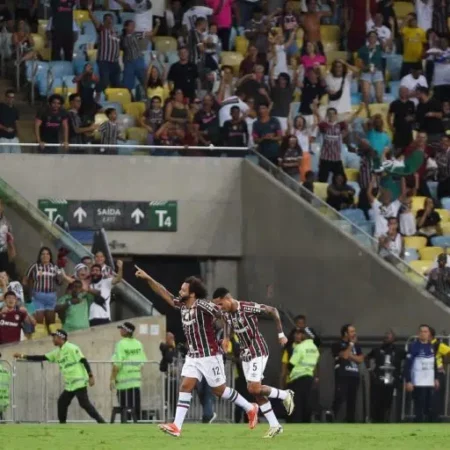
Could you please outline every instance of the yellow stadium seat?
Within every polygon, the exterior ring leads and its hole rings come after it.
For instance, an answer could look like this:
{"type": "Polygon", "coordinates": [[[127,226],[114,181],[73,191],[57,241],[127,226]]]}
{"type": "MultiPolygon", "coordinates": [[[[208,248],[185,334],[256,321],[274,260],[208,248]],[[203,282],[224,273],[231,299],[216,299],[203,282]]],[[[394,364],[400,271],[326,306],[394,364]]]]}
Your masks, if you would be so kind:
{"type": "Polygon", "coordinates": [[[442,234],[446,236],[450,235],[450,222],[444,222],[446,223],[441,223],[442,234]]]}
{"type": "Polygon", "coordinates": [[[347,61],[348,59],[348,53],[345,51],[328,51],[330,52],[326,52],[327,63],[330,67],[335,60],[342,60],[347,61]]]}
{"type": "Polygon", "coordinates": [[[414,196],[412,199],[412,209],[413,211],[417,211],[424,208],[424,203],[426,199],[426,197],[422,196],[414,196]]]}
{"type": "Polygon", "coordinates": [[[404,238],[404,242],[405,248],[411,248],[419,250],[427,246],[427,240],[425,237],[417,236],[407,236],[404,238]]]}
{"type": "Polygon", "coordinates": [[[44,37],[39,34],[33,33],[32,36],[34,43],[34,47],[35,51],[40,52],[45,48],[45,41],[44,37]]]}
{"type": "Polygon", "coordinates": [[[146,129],[137,127],[131,127],[126,130],[127,135],[127,139],[137,141],[142,145],[146,144],[148,135],[148,131],[146,129]]]}
{"type": "Polygon", "coordinates": [[[328,42],[334,42],[339,43],[340,41],[341,30],[339,26],[335,25],[320,25],[321,40],[324,44],[328,42]]]}
{"type": "Polygon", "coordinates": [[[130,102],[132,103],[125,104],[124,107],[124,112],[127,114],[132,116],[137,119],[141,117],[144,113],[146,108],[145,102],[130,102]]]}
{"type": "Polygon", "coordinates": [[[347,178],[347,181],[355,181],[357,182],[359,178],[359,171],[358,169],[350,168],[346,168],[345,170],[345,174],[347,178]]]}
{"type": "MultiPolygon", "coordinates": [[[[363,108],[359,113],[358,117],[361,118],[367,118],[367,113],[366,108],[363,108]]],[[[358,111],[360,107],[360,105],[352,105],[352,113],[354,113],[358,111]]]]}
{"type": "Polygon", "coordinates": [[[434,264],[434,260],[416,260],[410,262],[409,265],[412,268],[423,275],[428,271],[429,271],[433,264],[434,264]]]}
{"type": "Polygon", "coordinates": [[[75,21],[79,24],[81,24],[85,22],[89,22],[90,20],[89,12],[86,10],[74,10],[73,15],[75,21]]]}
{"type": "Polygon", "coordinates": [[[128,103],[131,103],[132,101],[131,95],[128,89],[122,88],[107,88],[105,91],[106,98],[108,102],[116,102],[121,104],[124,105],[128,103]]]}
{"type": "Polygon", "coordinates": [[[449,211],[445,209],[435,209],[435,210],[439,215],[441,219],[441,225],[450,221],[450,211],[449,211]]]}
{"type": "Polygon", "coordinates": [[[440,247],[425,247],[418,250],[420,255],[421,260],[433,260],[437,258],[437,256],[441,254],[444,250],[440,247]]]}
{"type": "Polygon", "coordinates": [[[398,2],[394,2],[393,4],[393,8],[395,12],[397,18],[401,18],[401,19],[405,18],[408,14],[415,13],[415,8],[413,4],[409,2],[404,1],[400,1],[398,2]]]}
{"type": "Polygon", "coordinates": [[[40,339],[47,337],[48,335],[47,327],[45,325],[41,324],[36,324],[35,327],[35,331],[32,336],[32,338],[33,340],[40,339]]]}
{"type": "Polygon", "coordinates": [[[162,53],[172,52],[177,51],[178,46],[177,41],[174,37],[168,36],[154,36],[153,39],[155,50],[162,53]]]}
{"type": "Polygon", "coordinates": [[[249,42],[245,36],[237,36],[235,40],[235,48],[236,52],[244,56],[245,56],[246,53],[248,48],[249,42]]]}
{"type": "Polygon", "coordinates": [[[337,41],[335,42],[324,42],[323,44],[324,52],[326,53],[334,51],[337,51],[339,48],[339,42],[337,41]]]}
{"type": "Polygon", "coordinates": [[[166,83],[163,87],[149,88],[147,90],[147,98],[150,99],[155,96],[160,97],[163,103],[168,98],[170,94],[170,90],[168,85],[166,83]]]}
{"type": "Polygon", "coordinates": [[[48,24],[48,20],[39,20],[38,23],[38,34],[44,38],[46,37],[46,28],[48,24]]]}
{"type": "Polygon", "coordinates": [[[220,54],[221,60],[221,64],[223,65],[227,65],[232,67],[236,75],[238,74],[240,65],[243,59],[244,59],[243,55],[237,52],[231,52],[225,51],[220,54]]]}
{"type": "Polygon", "coordinates": [[[318,196],[321,199],[325,201],[327,197],[327,193],[328,185],[327,183],[319,182],[314,182],[314,194],[318,196]]]}
{"type": "Polygon", "coordinates": [[[91,61],[96,61],[97,59],[97,50],[95,49],[89,49],[87,50],[88,60],[91,61]]]}
{"type": "Polygon", "coordinates": [[[43,61],[50,61],[51,59],[51,48],[43,48],[38,52],[41,57],[43,61]]]}
{"type": "Polygon", "coordinates": [[[103,113],[97,113],[95,116],[95,123],[96,125],[100,125],[108,120],[107,116],[103,113]]]}
{"type": "Polygon", "coordinates": [[[387,103],[375,103],[369,105],[369,109],[371,113],[372,116],[376,114],[380,114],[385,118],[386,118],[389,110],[389,106],[391,106],[387,103]]]}

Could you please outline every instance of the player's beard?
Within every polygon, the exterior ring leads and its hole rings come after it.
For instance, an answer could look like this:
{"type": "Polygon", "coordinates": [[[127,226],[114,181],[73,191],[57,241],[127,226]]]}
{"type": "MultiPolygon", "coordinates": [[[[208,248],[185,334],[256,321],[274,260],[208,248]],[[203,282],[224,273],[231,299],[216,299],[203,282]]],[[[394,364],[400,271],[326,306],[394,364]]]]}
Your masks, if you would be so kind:
{"type": "Polygon", "coordinates": [[[180,296],[179,299],[179,301],[185,303],[189,300],[189,296],[180,296]]]}

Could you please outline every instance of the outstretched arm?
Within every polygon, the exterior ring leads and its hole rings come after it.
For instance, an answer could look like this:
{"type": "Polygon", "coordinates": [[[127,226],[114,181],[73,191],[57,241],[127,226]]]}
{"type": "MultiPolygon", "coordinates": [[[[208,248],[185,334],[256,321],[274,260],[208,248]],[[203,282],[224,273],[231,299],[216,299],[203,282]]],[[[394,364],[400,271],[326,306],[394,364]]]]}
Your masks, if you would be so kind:
{"type": "Polygon", "coordinates": [[[137,266],[134,267],[138,270],[135,275],[137,278],[141,278],[145,280],[153,291],[167,302],[170,306],[175,307],[174,296],[173,294],[169,292],[166,288],[137,266]]]}
{"type": "Polygon", "coordinates": [[[17,353],[13,354],[14,358],[19,359],[36,362],[40,362],[47,361],[47,359],[46,355],[28,355],[17,353]]]}
{"type": "Polygon", "coordinates": [[[262,303],[261,308],[261,310],[265,313],[273,318],[276,324],[278,334],[278,338],[280,343],[282,346],[286,345],[287,341],[287,339],[283,331],[283,329],[279,313],[277,309],[277,308],[267,305],[263,305],[262,303]]]}

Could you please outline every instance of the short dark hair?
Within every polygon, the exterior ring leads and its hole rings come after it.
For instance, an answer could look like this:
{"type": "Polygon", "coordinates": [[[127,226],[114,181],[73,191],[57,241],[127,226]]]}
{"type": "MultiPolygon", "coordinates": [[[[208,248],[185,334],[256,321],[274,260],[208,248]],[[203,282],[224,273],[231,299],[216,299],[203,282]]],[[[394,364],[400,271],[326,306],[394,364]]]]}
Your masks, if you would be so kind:
{"type": "Polygon", "coordinates": [[[227,288],[223,287],[219,287],[218,289],[217,287],[213,294],[213,298],[224,298],[228,293],[229,295],[229,291],[227,288]]]}
{"type": "Polygon", "coordinates": [[[189,284],[189,293],[191,293],[195,294],[196,298],[201,299],[206,299],[207,295],[207,290],[203,282],[198,278],[194,276],[191,276],[185,279],[185,283],[189,284]]]}
{"type": "Polygon", "coordinates": [[[90,256],[83,256],[85,257],[81,258],[80,262],[82,262],[82,263],[87,260],[92,260],[92,257],[90,256]]]}
{"type": "Polygon", "coordinates": [[[197,17],[197,19],[195,21],[195,26],[197,26],[202,23],[207,22],[206,18],[201,16],[202,17],[197,17]]]}
{"type": "Polygon", "coordinates": [[[420,93],[427,95],[429,95],[430,91],[429,88],[428,88],[424,86],[418,86],[416,89],[417,92],[420,93]]]}
{"type": "Polygon", "coordinates": [[[436,333],[436,331],[433,327],[429,327],[430,333],[433,338],[435,337],[436,333]]]}
{"type": "Polygon", "coordinates": [[[74,93],[70,95],[69,98],[69,102],[70,102],[74,101],[77,97],[81,98],[81,97],[78,93],[74,93]]]}
{"type": "Polygon", "coordinates": [[[327,113],[331,111],[332,111],[337,114],[337,109],[333,107],[329,107],[327,110],[327,113]]]}
{"type": "Polygon", "coordinates": [[[52,94],[48,99],[48,104],[50,104],[54,102],[52,101],[58,100],[61,104],[62,106],[64,103],[64,99],[61,95],[57,94],[52,94]]]}
{"type": "Polygon", "coordinates": [[[233,71],[233,67],[229,65],[223,65],[221,68],[222,70],[229,69],[232,71],[233,71]]]}
{"type": "Polygon", "coordinates": [[[108,13],[104,15],[103,18],[103,22],[105,22],[105,20],[107,17],[111,17],[111,19],[113,19],[113,15],[110,13],[108,13]]]}
{"type": "Polygon", "coordinates": [[[105,110],[105,114],[109,119],[111,115],[115,110],[116,112],[116,109],[114,108],[108,108],[105,110]]]}
{"type": "Polygon", "coordinates": [[[344,324],[341,328],[340,333],[341,333],[341,337],[344,337],[346,333],[348,333],[349,328],[353,326],[351,323],[346,323],[348,324],[344,324]]]}
{"type": "Polygon", "coordinates": [[[15,96],[16,92],[15,90],[10,88],[11,89],[7,89],[5,92],[5,97],[9,96],[7,95],[14,94],[15,96]]]}
{"type": "Polygon", "coordinates": [[[294,322],[298,321],[299,320],[305,320],[306,322],[306,316],[301,314],[294,317],[294,322]]]}
{"type": "Polygon", "coordinates": [[[230,110],[230,113],[236,110],[238,110],[240,113],[240,109],[239,106],[235,106],[237,105],[233,106],[232,106],[230,110]]]}
{"type": "Polygon", "coordinates": [[[15,296],[13,297],[17,298],[17,296],[15,292],[11,290],[9,290],[4,294],[4,298],[8,297],[9,296],[15,296]]]}
{"type": "Polygon", "coordinates": [[[431,327],[427,324],[420,324],[419,326],[419,330],[424,327],[428,328],[431,333],[431,327]]]}
{"type": "Polygon", "coordinates": [[[101,269],[100,270],[100,271],[102,270],[102,266],[99,264],[94,264],[91,266],[91,270],[95,268],[101,269]]]}
{"type": "Polygon", "coordinates": [[[259,106],[258,104],[258,109],[262,107],[267,107],[268,109],[269,105],[267,102],[260,102],[259,106]]]}

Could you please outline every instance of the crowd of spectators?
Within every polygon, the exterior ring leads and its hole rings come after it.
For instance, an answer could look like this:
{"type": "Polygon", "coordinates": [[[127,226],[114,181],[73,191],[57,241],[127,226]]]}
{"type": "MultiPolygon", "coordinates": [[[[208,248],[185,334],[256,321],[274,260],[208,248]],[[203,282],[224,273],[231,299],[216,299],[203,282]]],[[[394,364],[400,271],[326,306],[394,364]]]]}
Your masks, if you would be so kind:
{"type": "Polygon", "coordinates": [[[123,266],[120,260],[116,261],[117,273],[105,263],[105,256],[101,251],[97,252],[93,261],[90,257],[85,257],[75,266],[72,276],[67,275],[64,269],[67,262],[64,257],[54,261],[51,249],[43,246],[39,251],[36,262],[29,267],[21,281],[15,269],[13,256],[7,258],[0,274],[0,344],[16,342],[27,339],[43,337],[63,326],[66,331],[76,331],[111,322],[111,293],[113,286],[121,281],[123,266]]]}

